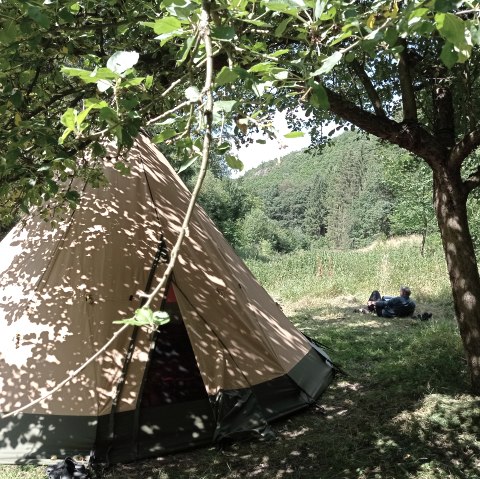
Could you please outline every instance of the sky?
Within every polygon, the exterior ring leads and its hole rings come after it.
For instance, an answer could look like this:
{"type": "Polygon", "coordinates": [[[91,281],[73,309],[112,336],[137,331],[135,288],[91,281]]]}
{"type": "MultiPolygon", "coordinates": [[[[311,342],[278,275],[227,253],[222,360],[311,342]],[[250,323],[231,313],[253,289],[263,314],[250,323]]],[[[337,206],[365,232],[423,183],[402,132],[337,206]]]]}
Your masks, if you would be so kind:
{"type": "Polygon", "coordinates": [[[278,160],[283,156],[294,151],[298,151],[303,149],[310,145],[310,135],[304,130],[304,137],[294,138],[286,138],[283,136],[291,131],[288,127],[284,114],[277,112],[274,118],[274,125],[277,131],[277,139],[271,139],[259,133],[251,136],[254,140],[263,139],[266,144],[254,143],[241,147],[237,152],[239,158],[244,165],[243,171],[233,173],[232,177],[237,177],[250,169],[254,168],[262,163],[277,159],[278,160]]]}

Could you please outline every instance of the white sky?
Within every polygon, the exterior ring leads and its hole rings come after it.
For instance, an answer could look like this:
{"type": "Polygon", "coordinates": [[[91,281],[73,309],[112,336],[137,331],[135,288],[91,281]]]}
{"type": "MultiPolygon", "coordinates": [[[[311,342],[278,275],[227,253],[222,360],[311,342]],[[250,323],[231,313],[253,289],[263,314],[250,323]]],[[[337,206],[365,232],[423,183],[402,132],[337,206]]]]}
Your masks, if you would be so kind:
{"type": "Polygon", "coordinates": [[[260,165],[261,163],[281,158],[291,152],[301,150],[307,147],[311,143],[310,135],[304,130],[304,137],[294,138],[285,138],[284,135],[290,132],[284,114],[277,112],[274,117],[274,124],[277,131],[277,139],[271,139],[261,134],[252,135],[253,140],[261,139],[265,140],[266,144],[255,143],[243,146],[237,152],[239,158],[245,166],[242,172],[233,172],[232,177],[238,177],[246,171],[260,165]]]}

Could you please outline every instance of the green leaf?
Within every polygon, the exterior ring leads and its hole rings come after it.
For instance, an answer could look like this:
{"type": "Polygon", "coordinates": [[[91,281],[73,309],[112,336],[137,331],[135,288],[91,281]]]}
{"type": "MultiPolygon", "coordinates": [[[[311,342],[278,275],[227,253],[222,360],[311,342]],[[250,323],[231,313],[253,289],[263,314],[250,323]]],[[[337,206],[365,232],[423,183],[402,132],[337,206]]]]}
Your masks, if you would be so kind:
{"type": "Polygon", "coordinates": [[[114,168],[118,171],[123,175],[127,175],[130,174],[131,171],[129,167],[124,164],[123,162],[119,161],[118,161],[114,164],[114,168]]]}
{"type": "Polygon", "coordinates": [[[131,68],[138,62],[139,56],[138,52],[132,51],[120,51],[115,53],[111,56],[107,62],[107,68],[112,71],[118,74],[121,74],[130,68],[131,68]]]}
{"type": "Polygon", "coordinates": [[[336,17],[337,12],[337,8],[334,6],[332,6],[325,12],[320,16],[320,20],[322,21],[326,21],[331,20],[336,17]]]}
{"type": "Polygon", "coordinates": [[[173,137],[177,135],[177,134],[176,130],[172,129],[165,129],[165,130],[158,134],[153,136],[152,141],[157,144],[165,141],[168,139],[173,137]]]}
{"type": "Polygon", "coordinates": [[[451,68],[456,64],[459,59],[458,53],[455,50],[455,48],[453,44],[449,42],[445,42],[445,43],[442,48],[442,50],[440,56],[441,61],[449,68],[451,68]]]}
{"type": "Polygon", "coordinates": [[[386,43],[387,43],[389,47],[394,47],[397,42],[398,38],[398,34],[397,30],[393,27],[388,27],[384,34],[384,39],[386,43]]]}
{"type": "Polygon", "coordinates": [[[152,28],[157,35],[161,35],[178,31],[182,27],[182,23],[174,16],[169,16],[158,19],[154,22],[141,22],[141,24],[152,28]]]}
{"type": "Polygon", "coordinates": [[[231,155],[225,155],[225,160],[228,166],[233,169],[237,170],[242,171],[244,166],[241,160],[239,160],[237,156],[231,155]]]}
{"type": "Polygon", "coordinates": [[[58,144],[62,145],[67,137],[69,137],[67,136],[75,130],[71,128],[66,128],[68,129],[65,129],[62,135],[58,140],[58,144]]]}
{"type": "Polygon", "coordinates": [[[279,50],[270,54],[271,57],[279,57],[283,55],[291,52],[291,50],[289,49],[282,49],[280,50],[279,50]]]}
{"type": "Polygon", "coordinates": [[[17,90],[10,96],[10,100],[12,103],[17,109],[21,107],[22,103],[22,95],[21,91],[17,90]]]}
{"type": "Polygon", "coordinates": [[[232,41],[235,37],[236,33],[234,28],[230,26],[218,26],[212,29],[212,37],[215,39],[223,41],[232,41]]]}
{"type": "Polygon", "coordinates": [[[454,44],[465,43],[465,35],[466,31],[464,22],[460,18],[453,14],[449,13],[437,13],[435,16],[435,22],[438,30],[442,36],[444,38],[454,44]]]}
{"type": "Polygon", "coordinates": [[[87,98],[85,101],[85,105],[86,109],[100,109],[106,107],[108,107],[108,103],[106,101],[94,98],[87,98]]]}
{"type": "Polygon", "coordinates": [[[287,17],[281,21],[275,30],[274,35],[278,37],[280,37],[285,31],[289,24],[293,19],[292,17],[287,17]]]}
{"type": "Polygon", "coordinates": [[[73,108],[68,108],[64,114],[62,115],[60,120],[62,124],[63,125],[67,128],[74,130],[75,128],[77,113],[73,108]]]}
{"type": "Polygon", "coordinates": [[[234,107],[235,107],[238,102],[235,100],[225,100],[221,101],[216,101],[214,104],[214,112],[218,112],[221,111],[225,113],[230,113],[234,107]]]}
{"type": "Polygon", "coordinates": [[[195,157],[194,157],[181,165],[177,172],[178,173],[180,173],[189,168],[197,159],[196,155],[195,157]]]}
{"type": "Polygon", "coordinates": [[[79,192],[78,192],[74,190],[70,190],[66,193],[65,197],[67,200],[73,203],[78,203],[80,196],[79,192]]]}
{"type": "Polygon", "coordinates": [[[158,326],[160,326],[166,324],[170,321],[170,317],[168,313],[164,311],[155,311],[153,314],[153,323],[158,326]]]}
{"type": "Polygon", "coordinates": [[[310,104],[315,107],[326,110],[329,108],[329,104],[328,97],[327,93],[323,85],[319,84],[316,82],[311,86],[312,90],[309,100],[310,104]]]}
{"type": "Polygon", "coordinates": [[[152,324],[153,322],[153,311],[149,308],[140,308],[135,311],[134,320],[140,325],[152,324]]]}
{"type": "Polygon", "coordinates": [[[100,119],[105,121],[111,126],[118,125],[119,121],[117,114],[112,108],[108,107],[105,107],[100,110],[100,119]]]}
{"type": "Polygon", "coordinates": [[[102,93],[106,91],[111,88],[113,88],[114,84],[110,81],[106,80],[100,80],[98,81],[97,82],[97,87],[98,91],[102,93]]]}
{"type": "Polygon", "coordinates": [[[315,2],[314,15],[314,20],[319,20],[322,15],[325,8],[328,2],[328,0],[316,0],[315,2]]]}
{"type": "Polygon", "coordinates": [[[62,73],[68,76],[78,77],[86,83],[96,83],[100,80],[111,80],[119,78],[119,75],[115,73],[108,68],[104,68],[96,69],[92,71],[77,68],[64,67],[60,68],[62,73]]]}
{"type": "Polygon", "coordinates": [[[263,62],[255,64],[247,71],[252,73],[259,72],[269,72],[274,68],[276,67],[276,64],[271,62],[263,62]]]}
{"type": "Polygon", "coordinates": [[[134,78],[133,78],[123,82],[122,85],[124,87],[138,86],[139,85],[145,80],[145,77],[136,77],[134,78]]]}
{"type": "Polygon", "coordinates": [[[50,26],[50,20],[48,16],[44,14],[41,8],[36,6],[29,6],[27,11],[27,15],[36,23],[47,30],[50,26]]]}
{"type": "Polygon", "coordinates": [[[278,80],[285,80],[287,79],[289,75],[289,71],[288,70],[280,69],[275,69],[274,74],[274,78],[276,78],[278,80]]]}
{"type": "Polygon", "coordinates": [[[338,51],[337,51],[325,59],[322,64],[321,68],[320,68],[311,74],[310,76],[313,77],[327,73],[328,73],[341,61],[343,56],[342,52],[338,51]]]}
{"type": "Polygon", "coordinates": [[[176,62],[178,64],[176,65],[181,65],[188,58],[189,54],[192,50],[195,41],[195,37],[194,36],[191,36],[187,37],[180,51],[180,54],[176,62]]]}
{"type": "Polygon", "coordinates": [[[279,12],[291,15],[295,15],[299,13],[299,10],[305,10],[307,7],[303,0],[264,0],[262,3],[270,10],[279,12]]]}
{"type": "Polygon", "coordinates": [[[0,43],[4,44],[8,44],[16,41],[19,34],[19,31],[16,23],[13,20],[9,22],[5,22],[3,28],[0,29],[0,43]]]}
{"type": "Polygon", "coordinates": [[[239,75],[238,74],[235,70],[228,67],[223,67],[217,75],[215,79],[215,84],[218,85],[223,85],[235,82],[239,75]]]}
{"type": "Polygon", "coordinates": [[[351,30],[347,30],[332,38],[329,44],[331,46],[333,46],[348,38],[353,35],[353,32],[351,30]]]}
{"type": "Polygon", "coordinates": [[[152,87],[154,78],[153,75],[148,75],[145,80],[145,87],[147,90],[151,88],[152,87]]]}
{"type": "Polygon", "coordinates": [[[293,138],[297,138],[304,137],[304,132],[300,131],[293,131],[284,135],[285,138],[289,138],[289,139],[293,138]]]}

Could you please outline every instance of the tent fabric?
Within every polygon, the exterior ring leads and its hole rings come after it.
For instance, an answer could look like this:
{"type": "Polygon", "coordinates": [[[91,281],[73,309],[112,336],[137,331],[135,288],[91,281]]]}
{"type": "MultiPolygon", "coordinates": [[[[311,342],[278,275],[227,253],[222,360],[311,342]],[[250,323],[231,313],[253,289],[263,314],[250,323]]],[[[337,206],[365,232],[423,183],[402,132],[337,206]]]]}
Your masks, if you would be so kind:
{"type": "MultiPolygon", "coordinates": [[[[314,349],[308,340],[288,321],[283,312],[256,280],[200,207],[196,207],[172,275],[170,291],[164,292],[164,305],[174,298],[176,313],[169,334],[178,335],[176,342],[159,332],[137,329],[131,362],[125,362],[134,327],[121,334],[99,358],[53,395],[16,416],[0,420],[0,463],[41,462],[52,456],[83,454],[114,462],[135,459],[238,436],[249,431],[266,432],[270,421],[315,402],[331,382],[334,370],[325,353],[314,349]],[[188,378],[154,355],[160,341],[170,341],[171,358],[189,356],[188,378]],[[163,403],[156,405],[147,399],[164,394],[163,403]],[[154,378],[163,385],[156,391],[154,378]],[[188,351],[178,345],[185,343],[189,343],[188,351]],[[122,369],[127,371],[122,382],[122,369]]],[[[120,327],[114,320],[131,317],[140,304],[137,292],[145,289],[161,236],[169,249],[176,241],[191,196],[168,162],[147,138],[140,136],[125,159],[132,173],[124,176],[115,169],[115,151],[112,146],[105,161],[106,187],[96,188],[81,184],[82,198],[76,210],[62,218],[55,227],[34,214],[18,225],[0,243],[0,410],[3,415],[49,391],[102,347],[120,327]]],[[[154,285],[161,279],[166,264],[158,264],[154,285]]],[[[152,307],[162,308],[162,297],[152,307]]]]}

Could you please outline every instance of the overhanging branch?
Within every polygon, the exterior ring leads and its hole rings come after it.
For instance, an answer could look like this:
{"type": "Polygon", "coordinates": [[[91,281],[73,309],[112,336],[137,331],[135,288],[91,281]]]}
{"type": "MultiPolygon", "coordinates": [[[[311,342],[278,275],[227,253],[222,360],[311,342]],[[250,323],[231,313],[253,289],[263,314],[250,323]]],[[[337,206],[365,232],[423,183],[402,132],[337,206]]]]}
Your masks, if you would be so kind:
{"type": "Polygon", "coordinates": [[[469,156],[474,150],[480,146],[480,128],[470,132],[461,139],[454,147],[451,152],[450,159],[452,166],[457,167],[461,165],[465,158],[469,156]]]}
{"type": "Polygon", "coordinates": [[[433,136],[429,133],[417,123],[399,123],[386,117],[375,114],[364,110],[334,91],[324,86],[328,96],[330,112],[349,122],[368,133],[397,145],[409,151],[426,160],[428,164],[433,165],[435,157],[443,157],[444,152],[435,140],[433,136]]]}

